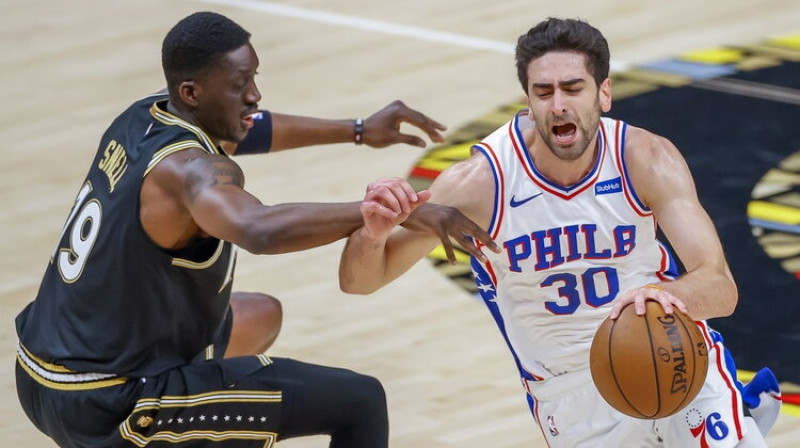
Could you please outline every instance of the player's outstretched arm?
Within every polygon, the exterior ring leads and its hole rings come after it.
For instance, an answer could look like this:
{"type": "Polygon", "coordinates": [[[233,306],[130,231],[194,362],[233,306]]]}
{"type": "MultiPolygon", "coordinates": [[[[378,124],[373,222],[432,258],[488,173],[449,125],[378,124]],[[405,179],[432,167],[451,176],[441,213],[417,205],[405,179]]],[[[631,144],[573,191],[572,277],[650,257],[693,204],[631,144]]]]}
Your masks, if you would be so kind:
{"type": "Polygon", "coordinates": [[[479,243],[490,250],[500,252],[498,247],[484,230],[490,220],[494,190],[493,179],[484,175],[488,167],[481,155],[455,165],[442,173],[431,186],[431,200],[417,208],[405,222],[398,219],[393,221],[364,214],[364,225],[350,236],[342,254],[339,273],[340,287],[345,293],[366,294],[373,292],[394,280],[425,256],[440,243],[444,245],[450,259],[454,259],[452,239],[473,255],[480,258],[484,256],[475,243],[479,243]],[[396,227],[402,221],[404,227],[396,227]]]}
{"type": "Polygon", "coordinates": [[[644,300],[651,298],[658,300],[669,313],[671,306],[676,306],[696,320],[727,316],[734,311],[738,298],[738,292],[724,255],[723,249],[714,225],[698,198],[694,182],[688,166],[676,147],[668,140],[641,129],[630,127],[628,134],[626,161],[631,179],[638,196],[653,212],[658,223],[684,265],[687,272],[675,281],[627,292],[617,300],[612,311],[613,318],[626,303],[636,302],[637,311],[644,312],[644,300]]]}
{"type": "Polygon", "coordinates": [[[422,147],[426,146],[425,140],[415,135],[401,132],[401,124],[406,123],[424,132],[432,142],[440,143],[444,140],[441,132],[445,130],[445,126],[422,113],[405,105],[402,101],[396,100],[364,119],[346,119],[338,120],[274,113],[264,113],[261,119],[254,120],[254,126],[246,139],[238,145],[226,142],[223,146],[228,154],[240,154],[259,153],[335,143],[348,143],[363,144],[377,149],[399,143],[422,147]]]}
{"type": "MultiPolygon", "coordinates": [[[[362,225],[361,203],[291,203],[266,206],[244,189],[244,176],[239,166],[228,157],[209,154],[199,149],[188,149],[169,156],[156,165],[146,178],[142,193],[142,220],[148,234],[163,247],[177,247],[198,236],[213,236],[233,243],[252,253],[271,254],[297,251],[321,246],[348,236],[362,225]]],[[[373,194],[380,198],[380,205],[369,209],[374,214],[391,220],[404,213],[410,213],[414,206],[403,199],[389,199],[386,189],[380,189],[373,194]]]]}

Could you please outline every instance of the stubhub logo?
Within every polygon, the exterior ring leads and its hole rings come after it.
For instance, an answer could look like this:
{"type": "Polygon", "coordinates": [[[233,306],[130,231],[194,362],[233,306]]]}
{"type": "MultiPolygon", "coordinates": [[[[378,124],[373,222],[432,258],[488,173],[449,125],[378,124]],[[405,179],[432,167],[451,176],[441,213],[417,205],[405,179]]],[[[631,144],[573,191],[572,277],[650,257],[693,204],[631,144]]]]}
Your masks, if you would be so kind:
{"type": "Polygon", "coordinates": [[[605,181],[599,182],[595,184],[595,195],[607,194],[620,192],[622,191],[621,176],[616,178],[610,179],[605,181]]]}

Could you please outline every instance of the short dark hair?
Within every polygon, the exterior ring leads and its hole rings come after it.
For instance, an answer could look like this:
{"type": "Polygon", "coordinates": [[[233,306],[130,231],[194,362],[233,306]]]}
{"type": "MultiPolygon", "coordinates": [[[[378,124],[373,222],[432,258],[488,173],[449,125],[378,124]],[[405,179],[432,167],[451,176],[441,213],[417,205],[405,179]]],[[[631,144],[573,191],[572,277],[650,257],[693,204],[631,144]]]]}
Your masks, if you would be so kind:
{"type": "Polygon", "coordinates": [[[195,77],[204,70],[215,65],[229,52],[239,48],[248,42],[251,34],[233,21],[222,15],[211,12],[196,12],[179,21],[165,36],[162,46],[162,66],[170,94],[174,94],[179,84],[195,77]]]}
{"type": "Polygon", "coordinates": [[[584,54],[588,70],[593,76],[598,87],[608,77],[609,71],[610,52],[607,41],[601,32],[584,21],[576,19],[561,19],[551,17],[541,22],[519,37],[516,48],[515,57],[518,77],[525,92],[528,88],[527,66],[531,61],[551,51],[575,51],[584,54]]]}

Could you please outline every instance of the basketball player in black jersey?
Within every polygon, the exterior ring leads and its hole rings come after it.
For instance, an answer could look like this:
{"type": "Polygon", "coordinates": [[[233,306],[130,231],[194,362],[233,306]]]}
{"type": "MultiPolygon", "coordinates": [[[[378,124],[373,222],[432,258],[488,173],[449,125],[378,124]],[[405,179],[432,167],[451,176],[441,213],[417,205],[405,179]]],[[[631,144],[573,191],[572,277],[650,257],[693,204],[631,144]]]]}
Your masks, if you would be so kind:
{"type": "MultiPolygon", "coordinates": [[[[282,438],[329,433],[332,447],[371,448],[388,446],[388,424],[384,392],[378,380],[355,372],[264,356],[280,328],[280,306],[276,299],[260,294],[230,294],[237,247],[259,254],[285,253],[319,246],[348,236],[362,224],[360,203],[264,205],[243,188],[243,172],[224,150],[248,153],[349,140],[377,147],[400,142],[423,145],[422,139],[398,133],[401,121],[421,127],[433,140],[440,140],[441,125],[396,101],[363,122],[329,121],[264,113],[257,119],[259,92],[253,79],[259,62],[245,29],[215,13],[196,13],[180,21],[165,37],[161,55],[169,92],[141,99],[116,118],[105,133],[48,266],[36,298],[16,318],[19,343],[16,369],[18,394],[24,410],[35,425],[62,447],[202,446],[269,447],[282,438]]],[[[377,203],[370,211],[390,218],[414,209],[409,226],[438,234],[452,255],[451,239],[478,255],[468,236],[491,246],[489,236],[454,209],[424,203],[430,194],[416,194],[402,179],[384,179],[369,185],[366,195],[377,203]]]]}

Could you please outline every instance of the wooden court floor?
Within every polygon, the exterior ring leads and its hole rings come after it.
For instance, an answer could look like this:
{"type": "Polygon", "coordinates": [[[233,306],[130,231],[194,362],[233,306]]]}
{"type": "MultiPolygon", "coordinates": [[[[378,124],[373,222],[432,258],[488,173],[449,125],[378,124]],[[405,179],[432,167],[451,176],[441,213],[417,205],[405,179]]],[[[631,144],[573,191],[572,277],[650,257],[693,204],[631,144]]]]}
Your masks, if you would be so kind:
{"type": "MultiPolygon", "coordinates": [[[[236,0],[139,0],[0,0],[0,223],[2,230],[0,268],[0,414],[0,446],[27,448],[54,446],[27,421],[17,403],[13,372],[16,338],[12,319],[34,295],[47,260],[104,128],[130,102],[162,87],[159,43],[174,22],[196,10],[213,10],[228,15],[252,32],[261,60],[262,107],[282,112],[333,118],[365,116],[398,97],[454,128],[522,96],[514,70],[512,50],[516,37],[545,16],[581,17],[603,30],[610,42],[615,67],[648,62],[677,53],[720,44],[749,43],[775,35],[800,33],[800,3],[795,0],[726,0],[651,2],[629,0],[557,2],[536,1],[432,0],[296,0],[275,2],[236,0]]],[[[285,327],[271,354],[353,369],[381,378],[388,393],[393,447],[545,447],[541,434],[530,417],[508,352],[484,308],[424,261],[398,281],[371,296],[346,296],[337,290],[337,266],[341,242],[314,250],[283,256],[240,255],[235,288],[272,293],[284,302],[285,327]]],[[[248,179],[248,189],[267,203],[299,201],[347,201],[360,199],[367,182],[383,176],[404,176],[425,150],[405,146],[378,150],[337,145],[239,159],[248,179]]],[[[800,420],[783,414],[769,438],[770,447],[789,448],[800,444],[800,420]]],[[[283,442],[280,446],[297,448],[326,446],[322,436],[283,442]]]]}

